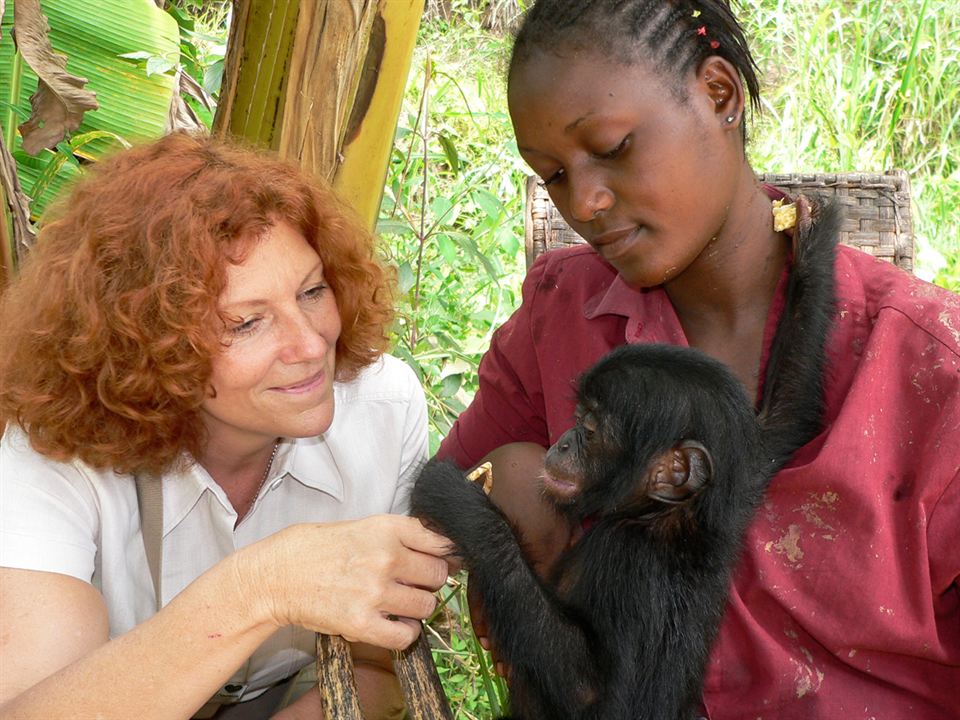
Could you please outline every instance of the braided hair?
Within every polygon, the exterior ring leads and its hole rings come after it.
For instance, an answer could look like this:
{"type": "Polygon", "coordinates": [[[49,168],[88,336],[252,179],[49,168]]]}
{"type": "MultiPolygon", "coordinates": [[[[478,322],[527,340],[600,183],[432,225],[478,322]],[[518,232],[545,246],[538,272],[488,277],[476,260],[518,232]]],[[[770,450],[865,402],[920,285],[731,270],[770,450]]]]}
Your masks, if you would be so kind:
{"type": "Polygon", "coordinates": [[[724,58],[737,68],[745,84],[754,111],[759,113],[760,107],[757,68],[741,26],[732,12],[727,0],[537,0],[524,18],[515,36],[509,74],[535,54],[544,51],[563,56],[568,51],[591,51],[627,64],[633,64],[641,57],[651,62],[658,72],[674,79],[670,86],[681,103],[687,100],[684,82],[686,75],[708,57],[714,55],[724,58]]]}

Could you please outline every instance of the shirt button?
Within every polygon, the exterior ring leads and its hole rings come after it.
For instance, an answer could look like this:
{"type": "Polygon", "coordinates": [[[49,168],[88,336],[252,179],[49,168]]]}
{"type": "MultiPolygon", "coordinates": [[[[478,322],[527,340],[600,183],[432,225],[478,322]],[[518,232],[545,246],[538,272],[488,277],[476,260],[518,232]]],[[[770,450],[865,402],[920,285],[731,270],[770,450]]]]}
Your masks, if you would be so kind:
{"type": "Polygon", "coordinates": [[[271,491],[275,489],[280,485],[282,481],[282,477],[276,479],[270,483],[269,488],[271,491]]]}

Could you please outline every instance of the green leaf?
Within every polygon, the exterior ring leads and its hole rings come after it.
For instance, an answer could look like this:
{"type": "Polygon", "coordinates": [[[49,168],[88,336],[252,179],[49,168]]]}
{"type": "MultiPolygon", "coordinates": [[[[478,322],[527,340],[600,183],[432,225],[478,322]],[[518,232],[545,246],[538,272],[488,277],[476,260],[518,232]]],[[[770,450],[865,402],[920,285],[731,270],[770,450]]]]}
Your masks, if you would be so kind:
{"type": "Polygon", "coordinates": [[[413,235],[413,230],[408,223],[400,221],[387,219],[382,219],[377,222],[376,232],[379,234],[389,234],[403,236],[413,235]]]}
{"type": "Polygon", "coordinates": [[[409,262],[404,262],[398,266],[398,282],[399,288],[402,293],[408,292],[413,286],[415,282],[415,276],[412,268],[409,262]]]}
{"type": "Polygon", "coordinates": [[[476,189],[471,194],[473,200],[486,214],[490,219],[495,220],[499,218],[503,212],[503,203],[494,195],[488,191],[483,189],[476,189]]]}
{"type": "Polygon", "coordinates": [[[443,257],[449,265],[453,266],[456,265],[457,259],[456,245],[445,232],[436,236],[438,247],[443,257]]]}
{"type": "Polygon", "coordinates": [[[447,197],[441,195],[436,197],[431,201],[430,206],[431,212],[437,223],[441,225],[445,225],[452,222],[453,217],[451,212],[455,204],[447,197]]]}
{"type": "Polygon", "coordinates": [[[164,74],[169,72],[175,68],[177,64],[175,62],[163,57],[157,56],[151,56],[146,63],[146,73],[148,77],[158,74],[164,74]]]}
{"type": "Polygon", "coordinates": [[[138,60],[147,60],[154,56],[145,51],[135,51],[137,52],[123,53],[117,56],[119,57],[138,60]]]}
{"type": "Polygon", "coordinates": [[[454,396],[460,388],[462,384],[462,375],[456,374],[444,377],[441,382],[441,386],[440,395],[449,398],[454,396]]]}
{"type": "Polygon", "coordinates": [[[451,170],[454,175],[458,175],[460,170],[460,161],[457,149],[451,138],[444,132],[439,135],[439,140],[451,170]]]}
{"type": "MultiPolygon", "coordinates": [[[[174,90],[173,77],[165,74],[148,75],[145,64],[133,61],[155,57],[168,59],[175,64],[180,56],[180,37],[176,20],[148,0],[46,0],[42,6],[50,26],[49,38],[54,49],[67,56],[67,71],[88,80],[86,87],[96,93],[100,109],[88,112],[74,137],[92,132],[102,132],[83,144],[82,157],[95,159],[117,149],[117,136],[131,143],[157,138],[165,132],[168,111],[174,90]]],[[[15,105],[17,115],[30,110],[29,96],[36,90],[37,78],[26,65],[15,60],[15,51],[11,36],[13,17],[12,3],[6,3],[0,40],[0,88],[20,87],[16,98],[7,98],[15,105]]],[[[22,185],[26,188],[33,187],[55,153],[43,152],[32,162],[21,152],[18,134],[13,149],[22,185]]],[[[33,198],[31,209],[35,218],[77,170],[65,161],[40,196],[33,198]]]]}

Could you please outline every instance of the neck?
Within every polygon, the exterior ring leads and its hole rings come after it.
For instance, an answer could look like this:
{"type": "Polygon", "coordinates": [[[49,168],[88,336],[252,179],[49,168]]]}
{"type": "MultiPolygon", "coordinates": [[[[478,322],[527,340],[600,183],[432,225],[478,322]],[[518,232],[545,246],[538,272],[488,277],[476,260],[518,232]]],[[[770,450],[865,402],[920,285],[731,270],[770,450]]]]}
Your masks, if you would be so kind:
{"type": "Polygon", "coordinates": [[[199,462],[219,485],[230,494],[233,489],[256,491],[262,481],[274,454],[274,450],[281,438],[265,438],[261,437],[242,443],[218,443],[210,440],[199,462]]]}
{"type": "Polygon", "coordinates": [[[687,270],[665,287],[690,345],[725,363],[744,385],[749,397],[755,398],[758,386],[765,326],[772,300],[787,257],[787,244],[783,236],[773,231],[771,202],[747,165],[731,207],[731,211],[715,238],[687,270]]]}
{"type": "Polygon", "coordinates": [[[762,326],[787,257],[787,245],[779,234],[773,231],[770,200],[748,166],[741,175],[741,186],[735,195],[731,211],[714,238],[686,272],[664,285],[688,338],[708,327],[726,335],[735,334],[746,325],[752,328],[758,321],[762,326]]]}

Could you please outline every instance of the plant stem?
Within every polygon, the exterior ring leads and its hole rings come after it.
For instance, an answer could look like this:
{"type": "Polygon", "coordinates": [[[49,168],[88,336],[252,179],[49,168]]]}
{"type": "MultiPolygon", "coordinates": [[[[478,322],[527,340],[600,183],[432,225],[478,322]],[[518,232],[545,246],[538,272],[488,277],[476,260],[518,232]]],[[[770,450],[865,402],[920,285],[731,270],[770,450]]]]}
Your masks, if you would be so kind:
{"type": "Polygon", "coordinates": [[[418,237],[419,246],[415,266],[415,284],[412,305],[411,340],[410,344],[412,348],[417,346],[419,340],[418,336],[417,313],[419,306],[423,255],[428,235],[425,227],[428,202],[429,156],[428,148],[429,140],[429,102],[428,93],[432,72],[432,64],[429,54],[425,60],[424,79],[419,116],[422,122],[421,133],[423,148],[422,191],[420,209],[420,217],[418,237]]]}

